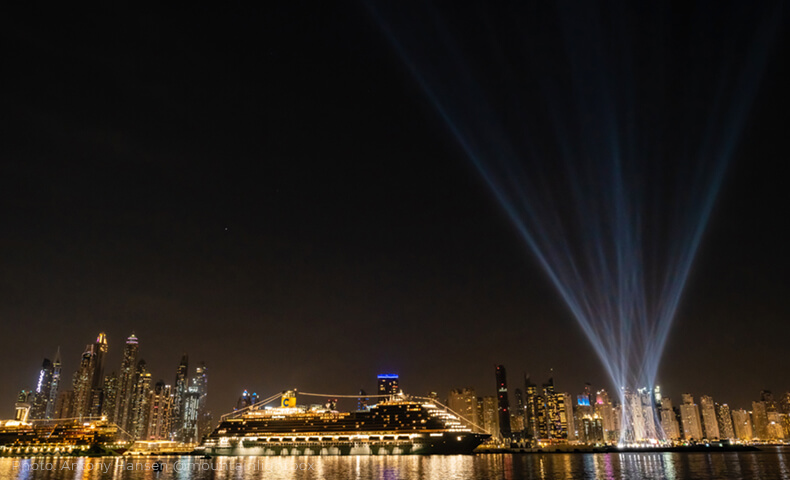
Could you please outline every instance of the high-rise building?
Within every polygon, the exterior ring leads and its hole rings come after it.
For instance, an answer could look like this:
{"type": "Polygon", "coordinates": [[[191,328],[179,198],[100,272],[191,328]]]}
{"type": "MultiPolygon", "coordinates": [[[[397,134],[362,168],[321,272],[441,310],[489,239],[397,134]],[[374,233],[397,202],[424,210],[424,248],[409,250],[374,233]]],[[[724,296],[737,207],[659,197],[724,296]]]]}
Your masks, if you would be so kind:
{"type": "Polygon", "coordinates": [[[138,338],[132,333],[127,339],[124,348],[122,362],[118,378],[115,408],[111,420],[125,431],[129,431],[133,418],[132,414],[133,396],[136,386],[137,374],[136,370],[138,359],[139,349],[138,338]]]}
{"type": "Polygon", "coordinates": [[[521,439],[523,434],[524,427],[524,420],[523,416],[517,413],[517,410],[512,410],[510,417],[510,424],[514,439],[521,439]]]}
{"type": "Polygon", "coordinates": [[[357,403],[357,411],[364,411],[369,409],[369,399],[364,389],[359,389],[359,395],[357,403]]]}
{"type": "Polygon", "coordinates": [[[547,382],[542,385],[542,395],[538,397],[537,410],[538,438],[545,439],[552,439],[557,438],[559,417],[557,413],[556,394],[554,386],[553,377],[550,377],[547,382]]]}
{"type": "Polygon", "coordinates": [[[462,389],[457,389],[451,390],[448,396],[448,401],[447,406],[456,413],[461,416],[461,420],[469,426],[473,428],[481,423],[478,417],[477,398],[475,389],[471,387],[467,387],[462,389]]]}
{"type": "Polygon", "coordinates": [[[241,410],[246,408],[252,405],[252,397],[250,393],[245,389],[242,393],[238,400],[236,405],[235,410],[241,410]]]}
{"type": "Polygon", "coordinates": [[[751,441],[754,437],[750,413],[743,409],[732,411],[732,418],[736,439],[743,441],[751,441]]]}
{"type": "Polygon", "coordinates": [[[778,442],[785,439],[783,414],[775,410],[767,412],[767,419],[768,423],[767,428],[767,439],[772,442],[778,442]]]}
{"type": "Polygon", "coordinates": [[[767,403],[764,401],[756,401],[752,403],[752,411],[753,433],[755,438],[761,440],[765,440],[769,439],[767,409],[767,403]]]}
{"type": "Polygon", "coordinates": [[[171,386],[164,383],[161,379],[156,384],[150,396],[147,431],[145,437],[150,440],[165,440],[170,438],[170,412],[172,401],[171,386]]]}
{"type": "Polygon", "coordinates": [[[188,373],[188,356],[184,353],[177,368],[176,376],[174,384],[174,396],[172,410],[172,419],[171,426],[172,428],[171,437],[178,441],[184,441],[185,432],[183,430],[186,422],[185,415],[185,405],[189,386],[188,373]]]}
{"type": "Polygon", "coordinates": [[[662,397],[659,389],[651,391],[649,388],[640,388],[638,392],[641,402],[642,423],[644,427],[644,440],[658,439],[658,430],[656,422],[656,412],[654,408],[654,403],[656,394],[660,400],[662,397]]]}
{"type": "Polygon", "coordinates": [[[666,439],[672,441],[676,441],[681,438],[681,434],[678,421],[673,408],[673,403],[669,397],[663,397],[662,399],[660,412],[661,418],[661,425],[666,439]]]}
{"type": "Polygon", "coordinates": [[[72,418],[73,416],[73,390],[64,390],[59,392],[58,392],[55,404],[55,408],[53,418],[59,419],[72,418]]]}
{"type": "Polygon", "coordinates": [[[663,398],[659,384],[654,387],[653,394],[653,403],[656,409],[660,409],[662,404],[663,398]]]}
{"type": "Polygon", "coordinates": [[[132,393],[131,419],[129,432],[134,439],[143,439],[147,433],[149,409],[151,393],[151,374],[147,369],[146,362],[142,359],[138,361],[136,369],[136,380],[134,389],[132,393]]]}
{"type": "Polygon", "coordinates": [[[524,396],[523,391],[519,388],[514,389],[515,407],[511,412],[511,427],[514,433],[517,433],[518,438],[525,438],[524,433],[526,424],[525,417],[525,409],[524,396]]]}
{"type": "Polygon", "coordinates": [[[772,392],[769,390],[761,390],[761,401],[765,403],[766,408],[766,412],[775,412],[779,411],[779,406],[774,397],[772,392]]]}
{"type": "Polygon", "coordinates": [[[719,429],[720,438],[734,440],[736,437],[733,425],[732,416],[728,404],[716,404],[716,411],[719,429]]]}
{"type": "MultiPolygon", "coordinates": [[[[196,390],[199,396],[197,407],[197,440],[201,441],[204,436],[210,432],[212,419],[211,414],[208,410],[208,369],[203,361],[196,369],[195,377],[193,381],[196,387],[196,390]]],[[[257,403],[257,394],[253,394],[255,398],[253,398],[253,403],[257,403]]]]}
{"type": "Polygon", "coordinates": [[[482,399],[482,421],[484,430],[494,438],[498,438],[500,435],[499,418],[498,413],[497,398],[493,396],[484,396],[482,399]]]}
{"type": "Polygon", "coordinates": [[[52,378],[50,386],[49,398],[46,413],[46,418],[50,419],[53,418],[57,418],[55,413],[57,400],[59,393],[61,378],[61,366],[62,368],[60,349],[59,347],[56,352],[52,366],[52,378]]]}
{"type": "Polygon", "coordinates": [[[576,436],[575,434],[576,430],[574,422],[573,407],[572,396],[568,393],[559,393],[557,403],[560,416],[560,424],[561,432],[560,436],[570,441],[576,440],[576,436]]]}
{"type": "Polygon", "coordinates": [[[525,437],[532,440],[537,440],[539,431],[538,424],[538,399],[539,395],[536,383],[531,382],[529,375],[525,374],[524,376],[525,392],[525,399],[524,403],[525,413],[525,437]]]}
{"type": "Polygon", "coordinates": [[[117,373],[114,371],[105,377],[103,390],[104,396],[101,415],[109,419],[114,415],[117,403],[118,387],[118,378],[117,373]]]}
{"type": "Polygon", "coordinates": [[[378,395],[395,395],[399,393],[399,376],[396,374],[380,374],[377,376],[378,386],[378,395]]]}
{"type": "Polygon", "coordinates": [[[591,402],[591,385],[587,382],[582,392],[576,396],[574,416],[575,431],[573,436],[577,436],[580,441],[590,443],[596,443],[604,440],[602,432],[599,438],[595,438],[597,433],[595,430],[596,423],[594,419],[598,420],[597,424],[602,427],[601,419],[595,415],[594,406],[594,400],[591,402]]]}
{"type": "Polygon", "coordinates": [[[95,343],[87,345],[86,349],[82,356],[79,367],[74,378],[74,398],[73,405],[74,415],[80,417],[101,416],[103,397],[104,367],[106,355],[108,351],[108,345],[105,333],[100,333],[95,343]]]}
{"type": "Polygon", "coordinates": [[[656,433],[653,409],[652,404],[653,394],[651,390],[646,388],[641,388],[636,391],[628,389],[624,389],[623,396],[624,403],[623,414],[623,436],[626,441],[631,442],[642,443],[656,438],[656,433]]]}
{"type": "Polygon", "coordinates": [[[700,399],[700,407],[705,436],[709,440],[720,439],[720,434],[718,424],[718,418],[716,414],[715,404],[711,396],[703,395],[700,399]]]}
{"type": "Polygon", "coordinates": [[[682,394],[683,403],[680,407],[683,429],[686,440],[700,440],[703,438],[703,434],[699,410],[698,406],[694,402],[692,394],[682,394]]]}
{"type": "Polygon", "coordinates": [[[23,423],[28,422],[32,405],[31,401],[33,396],[33,392],[22,390],[17,396],[17,400],[15,403],[15,420],[23,423]]]}
{"type": "Polygon", "coordinates": [[[196,368],[196,373],[191,382],[188,388],[184,404],[184,422],[182,430],[182,441],[186,443],[199,443],[204,435],[209,431],[211,419],[206,407],[207,403],[207,370],[204,364],[202,364],[196,368]]]}
{"type": "Polygon", "coordinates": [[[181,430],[181,437],[180,441],[192,444],[197,443],[200,439],[198,431],[199,405],[199,394],[196,386],[193,384],[188,387],[183,406],[183,424],[181,430]]]}
{"type": "Polygon", "coordinates": [[[54,365],[49,359],[45,358],[38,376],[36,388],[32,395],[32,407],[29,415],[30,419],[43,419],[50,418],[55,406],[50,404],[52,386],[53,386],[54,365]]]}
{"type": "Polygon", "coordinates": [[[498,418],[501,437],[506,440],[512,438],[512,432],[510,422],[510,409],[506,375],[506,368],[502,365],[496,365],[495,369],[498,409],[498,418]]]}
{"type": "Polygon", "coordinates": [[[619,429],[616,424],[616,419],[620,419],[619,410],[616,415],[615,409],[606,390],[602,389],[596,392],[596,396],[594,408],[595,413],[601,420],[605,442],[616,442],[619,438],[619,429]]]}
{"type": "Polygon", "coordinates": [[[786,392],[782,397],[779,405],[781,412],[786,414],[790,414],[790,392],[786,392]]]}

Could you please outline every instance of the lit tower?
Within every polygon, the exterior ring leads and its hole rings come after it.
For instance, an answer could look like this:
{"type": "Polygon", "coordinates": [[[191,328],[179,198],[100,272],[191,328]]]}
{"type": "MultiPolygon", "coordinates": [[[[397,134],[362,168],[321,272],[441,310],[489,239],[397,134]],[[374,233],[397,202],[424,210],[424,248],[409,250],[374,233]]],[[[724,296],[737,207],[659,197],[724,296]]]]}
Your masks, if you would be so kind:
{"type": "Polygon", "coordinates": [[[56,401],[58,396],[61,378],[61,359],[60,348],[58,348],[52,365],[52,374],[51,387],[49,393],[49,398],[46,411],[46,418],[50,419],[55,417],[55,409],[56,401]]]}
{"type": "MultiPolygon", "coordinates": [[[[211,416],[207,407],[207,398],[208,372],[204,361],[196,368],[195,376],[193,382],[197,396],[197,441],[199,442],[211,427],[211,416]]],[[[251,400],[254,404],[257,400],[251,400]]]]}
{"type": "Polygon", "coordinates": [[[147,369],[146,362],[141,359],[137,364],[135,375],[135,385],[132,394],[132,402],[130,416],[129,432],[135,440],[143,438],[147,435],[149,409],[151,397],[151,374],[147,369]]]}
{"type": "Polygon", "coordinates": [[[715,404],[711,396],[703,395],[700,399],[700,408],[705,437],[709,440],[715,440],[721,438],[716,411],[715,404]]]}
{"type": "Polygon", "coordinates": [[[510,414],[510,410],[505,367],[502,365],[496,365],[495,371],[497,388],[498,410],[499,425],[500,433],[503,439],[508,440],[511,438],[510,414]]]}
{"type": "Polygon", "coordinates": [[[30,415],[30,419],[39,419],[52,418],[47,416],[47,412],[51,410],[49,406],[54,370],[54,366],[50,360],[45,358],[38,376],[36,389],[32,396],[33,403],[31,408],[30,415]]]}
{"type": "Polygon", "coordinates": [[[183,432],[185,421],[185,407],[189,384],[188,381],[188,358],[187,354],[183,354],[177,370],[174,386],[174,396],[172,410],[172,436],[174,440],[183,441],[184,434],[183,432]]]}
{"type": "Polygon", "coordinates": [[[133,394],[136,383],[136,366],[139,349],[138,338],[132,333],[127,339],[124,349],[122,362],[118,378],[118,382],[116,398],[116,405],[111,420],[113,421],[124,430],[128,431],[131,423],[131,413],[133,394]]]}
{"type": "Polygon", "coordinates": [[[539,430],[537,422],[537,412],[538,392],[537,385],[531,381],[529,375],[525,374],[524,376],[525,392],[525,417],[526,437],[529,439],[537,439],[539,430]]]}
{"type": "Polygon", "coordinates": [[[171,386],[164,383],[161,379],[155,385],[153,391],[150,396],[148,419],[148,424],[146,438],[152,440],[165,440],[169,439],[169,433],[168,426],[170,415],[170,408],[172,403],[171,386]]]}
{"type": "Polygon", "coordinates": [[[80,364],[73,381],[74,389],[74,415],[78,417],[96,415],[100,415],[101,411],[104,375],[104,363],[108,349],[107,341],[105,333],[100,333],[95,343],[87,345],[81,359],[80,364]]]}
{"type": "Polygon", "coordinates": [[[94,345],[94,359],[92,367],[91,379],[90,406],[89,415],[97,417],[102,415],[102,406],[104,399],[104,382],[105,378],[104,373],[105,361],[108,350],[108,343],[105,333],[100,333],[94,345]]]}
{"type": "Polygon", "coordinates": [[[399,391],[398,385],[399,379],[397,374],[380,374],[377,376],[378,384],[378,395],[396,395],[399,391]]]}

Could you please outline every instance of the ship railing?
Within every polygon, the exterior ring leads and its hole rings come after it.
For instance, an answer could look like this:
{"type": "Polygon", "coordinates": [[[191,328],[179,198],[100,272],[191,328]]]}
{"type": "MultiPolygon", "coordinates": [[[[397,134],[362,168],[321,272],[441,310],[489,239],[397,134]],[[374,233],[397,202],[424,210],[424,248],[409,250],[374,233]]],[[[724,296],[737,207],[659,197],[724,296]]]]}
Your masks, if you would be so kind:
{"type": "Polygon", "coordinates": [[[76,417],[59,418],[47,419],[34,419],[29,421],[34,425],[48,425],[65,423],[74,424],[79,424],[102,421],[106,420],[106,417],[100,416],[80,416],[76,417]]]}
{"type": "Polygon", "coordinates": [[[264,406],[269,403],[283,396],[283,392],[280,392],[265,399],[243,408],[225,414],[220,417],[220,422],[232,418],[236,418],[246,413],[256,410],[260,407],[264,406]]]}
{"type": "Polygon", "coordinates": [[[485,429],[471,420],[457,412],[453,410],[449,407],[438,401],[437,399],[429,397],[419,397],[415,396],[415,398],[422,400],[427,401],[443,409],[447,412],[453,415],[459,419],[465,424],[471,428],[473,432],[478,433],[486,433],[485,429]]]}

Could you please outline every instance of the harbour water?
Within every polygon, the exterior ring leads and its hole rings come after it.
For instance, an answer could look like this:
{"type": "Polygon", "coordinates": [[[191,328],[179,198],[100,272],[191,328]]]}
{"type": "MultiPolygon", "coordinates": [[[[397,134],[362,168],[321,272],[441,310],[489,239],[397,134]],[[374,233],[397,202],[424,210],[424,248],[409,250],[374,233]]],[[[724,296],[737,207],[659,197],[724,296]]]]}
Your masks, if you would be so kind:
{"type": "Polygon", "coordinates": [[[96,458],[56,457],[0,458],[0,479],[37,480],[94,480],[105,479],[122,480],[283,479],[339,479],[372,480],[421,479],[437,480],[458,479],[634,479],[777,479],[790,478],[790,447],[765,447],[755,452],[707,453],[652,453],[562,454],[485,454],[475,455],[381,456],[223,457],[209,459],[194,457],[110,457],[96,458]]]}

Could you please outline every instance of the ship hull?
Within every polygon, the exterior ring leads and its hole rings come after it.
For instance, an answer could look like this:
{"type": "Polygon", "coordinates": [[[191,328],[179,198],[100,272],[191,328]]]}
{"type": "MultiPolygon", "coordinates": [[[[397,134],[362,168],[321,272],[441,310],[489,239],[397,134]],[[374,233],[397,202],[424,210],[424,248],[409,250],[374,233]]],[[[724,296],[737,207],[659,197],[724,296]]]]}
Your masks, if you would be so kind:
{"type": "Polygon", "coordinates": [[[214,456],[285,456],[308,455],[416,455],[439,454],[469,454],[489,436],[481,434],[444,432],[438,435],[426,435],[414,436],[407,439],[375,440],[361,436],[314,440],[282,438],[232,440],[213,442],[205,445],[205,453],[214,456]]]}

